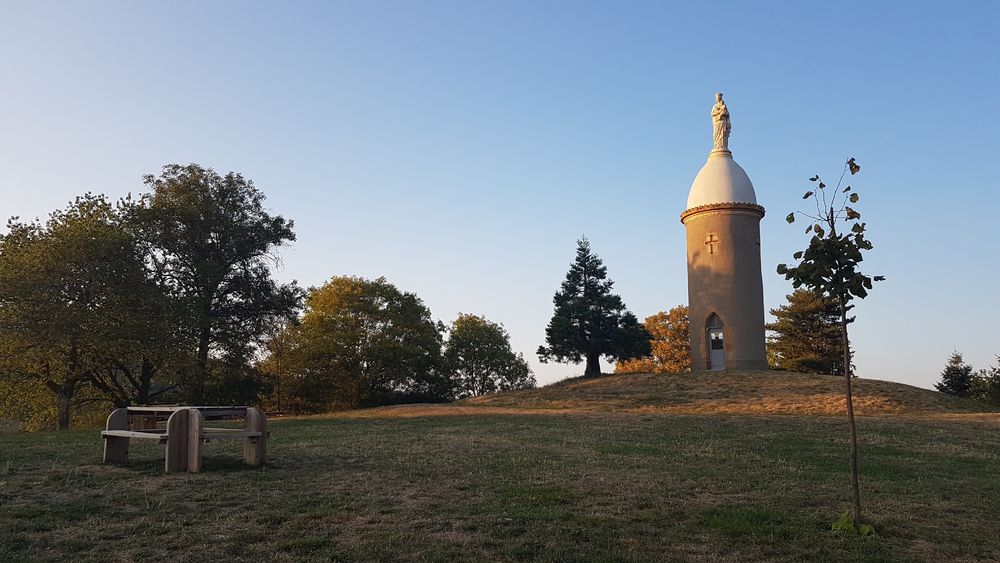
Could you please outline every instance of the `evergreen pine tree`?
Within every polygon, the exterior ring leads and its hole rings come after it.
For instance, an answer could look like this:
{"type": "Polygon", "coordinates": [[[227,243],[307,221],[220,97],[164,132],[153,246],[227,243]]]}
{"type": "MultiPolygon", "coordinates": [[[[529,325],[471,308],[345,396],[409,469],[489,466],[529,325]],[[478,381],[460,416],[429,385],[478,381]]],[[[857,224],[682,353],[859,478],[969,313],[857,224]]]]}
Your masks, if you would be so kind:
{"type": "MultiPolygon", "coordinates": [[[[791,371],[807,373],[842,374],[844,357],[840,321],[840,304],[834,299],[824,297],[812,291],[801,288],[786,296],[788,303],[770,311],[776,321],[764,326],[771,333],[768,344],[776,362],[775,368],[791,371]]],[[[848,317],[848,323],[854,319],[848,317]]]]}
{"type": "Polygon", "coordinates": [[[542,363],[552,360],[575,363],[586,360],[585,376],[600,376],[600,357],[605,356],[613,361],[647,356],[651,353],[650,334],[626,308],[620,296],[611,293],[614,282],[607,278],[607,270],[600,258],[591,252],[589,241],[584,237],[579,239],[576,258],[559,290],[554,296],[555,312],[546,330],[546,346],[540,346],[537,352],[542,363]]]}
{"type": "Polygon", "coordinates": [[[935,386],[938,391],[960,397],[970,397],[972,392],[973,376],[973,370],[972,366],[965,363],[961,354],[956,351],[951,355],[945,368],[941,375],[941,379],[935,386]]]}
{"type": "Polygon", "coordinates": [[[1000,406],[1000,355],[997,356],[998,365],[991,365],[989,368],[980,370],[974,375],[971,386],[971,396],[978,400],[994,406],[1000,406]]]}

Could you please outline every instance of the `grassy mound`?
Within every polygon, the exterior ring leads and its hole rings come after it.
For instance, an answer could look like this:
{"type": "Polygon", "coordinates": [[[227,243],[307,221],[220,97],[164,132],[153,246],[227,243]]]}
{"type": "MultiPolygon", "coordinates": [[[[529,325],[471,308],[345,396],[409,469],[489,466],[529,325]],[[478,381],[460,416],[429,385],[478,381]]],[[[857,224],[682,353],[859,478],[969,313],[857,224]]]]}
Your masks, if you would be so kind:
{"type": "MultiPolygon", "coordinates": [[[[839,414],[845,411],[844,383],[841,377],[772,371],[718,372],[705,371],[676,375],[655,375],[645,374],[608,376],[592,379],[576,378],[536,389],[467,399],[464,404],[528,408],[565,408],[589,411],[634,411],[707,414],[714,413],[745,414],[839,414]]],[[[858,378],[854,386],[856,412],[861,415],[920,415],[997,412],[987,405],[900,383],[858,378]]]]}
{"type": "MultiPolygon", "coordinates": [[[[846,409],[842,378],[833,376],[769,371],[740,371],[718,372],[705,371],[675,375],[608,375],[597,378],[573,378],[535,389],[482,396],[446,405],[409,405],[347,413],[338,416],[355,417],[404,417],[442,415],[544,413],[592,413],[609,412],[628,413],[778,415],[842,415],[846,409]]],[[[859,416],[892,416],[944,418],[958,417],[990,419],[1000,417],[1000,410],[981,403],[895,382],[857,378],[855,382],[855,410],[859,416]]]]}

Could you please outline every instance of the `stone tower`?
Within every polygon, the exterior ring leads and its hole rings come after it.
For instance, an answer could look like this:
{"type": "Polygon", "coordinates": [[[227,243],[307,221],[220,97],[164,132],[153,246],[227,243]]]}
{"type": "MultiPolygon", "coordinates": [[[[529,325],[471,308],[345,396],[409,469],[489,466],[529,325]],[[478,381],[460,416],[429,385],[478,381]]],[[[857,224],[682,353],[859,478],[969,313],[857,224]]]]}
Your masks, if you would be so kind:
{"type": "Polygon", "coordinates": [[[767,369],[765,346],[763,294],[761,271],[759,223],[765,213],[764,208],[757,204],[753,184],[727,148],[731,127],[729,113],[720,93],[712,110],[714,147],[692,185],[685,210],[680,217],[686,229],[691,350],[694,370],[714,369],[767,369]]]}

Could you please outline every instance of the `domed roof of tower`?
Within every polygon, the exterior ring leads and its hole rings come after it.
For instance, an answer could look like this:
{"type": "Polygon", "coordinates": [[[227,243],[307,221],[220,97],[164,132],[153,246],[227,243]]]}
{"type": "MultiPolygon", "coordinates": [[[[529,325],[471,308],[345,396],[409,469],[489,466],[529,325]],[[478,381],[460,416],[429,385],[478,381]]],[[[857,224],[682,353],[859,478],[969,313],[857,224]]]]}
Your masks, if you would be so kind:
{"type": "Polygon", "coordinates": [[[716,93],[716,102],[711,111],[713,126],[713,148],[706,163],[695,178],[689,193],[687,208],[690,209],[701,206],[722,203],[741,203],[756,204],[755,192],[752,183],[744,170],[733,159],[728,147],[728,143],[731,130],[730,113],[721,93],[716,93]]]}
{"type": "Polygon", "coordinates": [[[687,203],[688,209],[700,206],[721,203],[757,203],[754,188],[747,174],[728,151],[713,151],[692,184],[687,203]]]}

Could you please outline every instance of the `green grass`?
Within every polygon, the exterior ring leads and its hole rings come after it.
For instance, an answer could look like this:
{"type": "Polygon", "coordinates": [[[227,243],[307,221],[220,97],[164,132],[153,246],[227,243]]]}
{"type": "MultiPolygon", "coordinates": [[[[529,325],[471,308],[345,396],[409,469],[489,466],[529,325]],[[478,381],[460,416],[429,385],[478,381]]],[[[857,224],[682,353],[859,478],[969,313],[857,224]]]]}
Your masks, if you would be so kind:
{"type": "Polygon", "coordinates": [[[161,447],[134,440],[129,468],[102,467],[97,430],[0,436],[0,561],[91,560],[168,560],[282,561],[325,560],[513,561],[812,560],[831,561],[1000,560],[996,513],[1000,503],[1000,425],[989,421],[861,419],[862,491],[866,512],[877,525],[879,537],[861,539],[829,531],[829,525],[849,506],[846,429],[841,417],[580,413],[340,419],[322,418],[273,421],[267,468],[243,467],[238,443],[213,441],[207,448],[203,474],[163,475],[161,447]]]}

